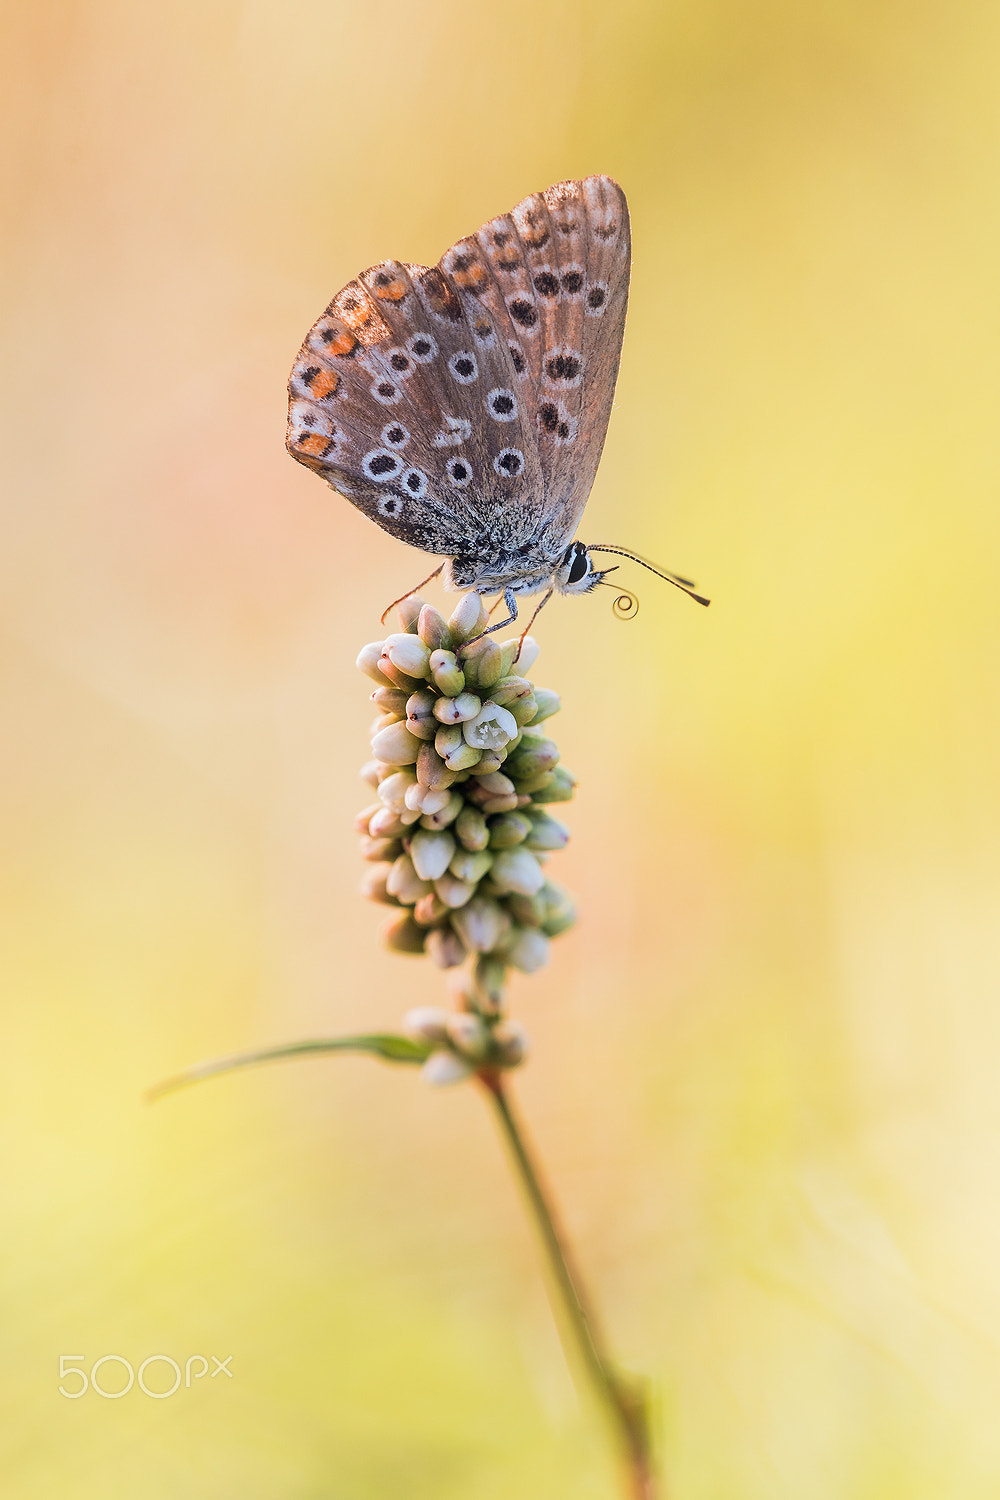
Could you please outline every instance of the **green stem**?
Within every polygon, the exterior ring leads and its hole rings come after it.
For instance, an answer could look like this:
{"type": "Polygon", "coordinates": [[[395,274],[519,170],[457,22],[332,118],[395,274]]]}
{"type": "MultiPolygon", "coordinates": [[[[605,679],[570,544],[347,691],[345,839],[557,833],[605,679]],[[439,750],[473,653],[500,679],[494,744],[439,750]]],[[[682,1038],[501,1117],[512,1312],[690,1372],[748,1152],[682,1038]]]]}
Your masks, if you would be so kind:
{"type": "Polygon", "coordinates": [[[658,1491],[652,1463],[647,1402],[642,1385],[623,1376],[615,1367],[569,1251],[552,1202],[522,1128],[513,1111],[501,1074],[483,1069],[478,1076],[492,1100],[518,1176],[543,1243],[555,1288],[566,1320],[572,1330],[584,1362],[616,1428],[626,1460],[632,1500],[657,1500],[658,1491]]]}

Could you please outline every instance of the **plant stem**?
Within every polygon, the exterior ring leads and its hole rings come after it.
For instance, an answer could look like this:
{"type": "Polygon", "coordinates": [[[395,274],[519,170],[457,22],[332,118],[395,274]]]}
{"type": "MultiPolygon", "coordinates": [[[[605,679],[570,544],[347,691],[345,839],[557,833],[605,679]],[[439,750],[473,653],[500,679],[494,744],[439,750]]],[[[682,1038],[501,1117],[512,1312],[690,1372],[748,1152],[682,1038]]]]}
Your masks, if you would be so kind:
{"type": "Polygon", "coordinates": [[[623,1376],[614,1366],[557,1217],[553,1202],[516,1116],[500,1073],[483,1069],[478,1076],[492,1100],[519,1179],[542,1240],[559,1301],[591,1377],[611,1417],[624,1452],[632,1500],[657,1500],[659,1492],[652,1466],[647,1398],[641,1382],[623,1376]]]}

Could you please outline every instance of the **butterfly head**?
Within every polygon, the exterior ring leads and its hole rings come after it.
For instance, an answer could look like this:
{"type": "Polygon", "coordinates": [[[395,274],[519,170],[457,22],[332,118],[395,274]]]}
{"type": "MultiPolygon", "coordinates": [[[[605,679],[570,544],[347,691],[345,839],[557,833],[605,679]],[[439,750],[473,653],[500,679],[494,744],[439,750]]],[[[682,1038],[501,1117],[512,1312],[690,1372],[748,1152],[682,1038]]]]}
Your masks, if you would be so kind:
{"type": "Polygon", "coordinates": [[[553,583],[556,590],[563,594],[582,594],[590,591],[606,577],[614,568],[599,570],[595,569],[587,546],[578,540],[571,543],[566,549],[553,576],[553,583]]]}

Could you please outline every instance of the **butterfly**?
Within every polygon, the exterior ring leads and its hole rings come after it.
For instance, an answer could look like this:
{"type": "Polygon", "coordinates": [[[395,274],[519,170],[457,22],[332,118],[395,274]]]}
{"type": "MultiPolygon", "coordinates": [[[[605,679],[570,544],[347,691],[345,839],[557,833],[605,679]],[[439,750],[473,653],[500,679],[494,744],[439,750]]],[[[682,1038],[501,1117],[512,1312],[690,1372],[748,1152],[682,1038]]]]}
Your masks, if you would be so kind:
{"type": "Polygon", "coordinates": [[[610,177],[593,176],[554,184],[453,245],[434,268],[387,259],[363,272],[338,293],[307,335],[289,380],[288,450],[390,535],[445,560],[430,577],[443,573],[445,587],[503,596],[510,616],[489,629],[502,629],[516,620],[518,595],[563,593],[588,593],[614,569],[595,568],[591,552],[611,552],[632,558],[706,603],[687,581],[619,548],[588,546],[573,538],[595,478],[610,417],[623,340],[630,274],[630,226],[625,194],[610,177]]]}

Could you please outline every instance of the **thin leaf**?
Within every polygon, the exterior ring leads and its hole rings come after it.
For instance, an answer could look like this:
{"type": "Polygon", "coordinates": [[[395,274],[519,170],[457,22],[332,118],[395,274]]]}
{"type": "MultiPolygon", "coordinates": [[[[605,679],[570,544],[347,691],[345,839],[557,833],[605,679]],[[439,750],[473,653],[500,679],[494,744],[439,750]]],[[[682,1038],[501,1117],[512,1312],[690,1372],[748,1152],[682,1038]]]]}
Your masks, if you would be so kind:
{"type": "Polygon", "coordinates": [[[166,1094],[211,1077],[263,1064],[293,1058],[347,1052],[367,1054],[389,1062],[419,1064],[426,1060],[431,1050],[428,1045],[398,1034],[371,1034],[347,1037],[305,1040],[228,1056],[193,1066],[154,1085],[144,1096],[148,1102],[153,1102],[166,1094]]]}

